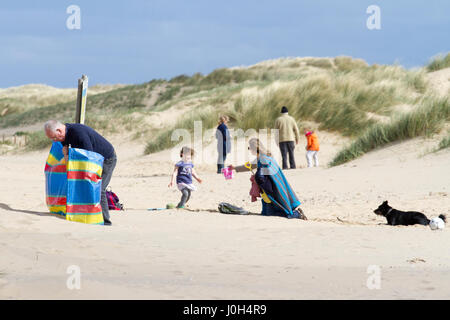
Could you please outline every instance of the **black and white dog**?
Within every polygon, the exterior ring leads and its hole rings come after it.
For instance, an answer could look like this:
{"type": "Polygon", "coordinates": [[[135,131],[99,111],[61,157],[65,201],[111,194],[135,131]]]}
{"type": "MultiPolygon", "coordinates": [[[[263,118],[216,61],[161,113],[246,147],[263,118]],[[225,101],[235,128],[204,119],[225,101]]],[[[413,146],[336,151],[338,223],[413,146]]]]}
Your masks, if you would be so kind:
{"type": "MultiPolygon", "coordinates": [[[[374,210],[375,214],[383,216],[387,219],[387,225],[410,225],[419,224],[429,226],[430,221],[424,214],[420,212],[410,211],[406,212],[394,209],[388,205],[388,201],[384,201],[378,208],[374,210]]],[[[446,220],[446,216],[442,214],[438,217],[445,222],[446,220]]]]}

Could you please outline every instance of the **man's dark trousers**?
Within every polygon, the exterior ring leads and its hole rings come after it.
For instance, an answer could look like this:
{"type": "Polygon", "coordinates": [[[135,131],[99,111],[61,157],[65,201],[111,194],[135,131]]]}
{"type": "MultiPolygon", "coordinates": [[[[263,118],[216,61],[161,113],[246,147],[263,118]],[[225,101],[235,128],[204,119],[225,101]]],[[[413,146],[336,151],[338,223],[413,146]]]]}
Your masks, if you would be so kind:
{"type": "Polygon", "coordinates": [[[294,141],[283,141],[285,142],[280,142],[279,145],[282,157],[282,169],[288,169],[287,160],[287,155],[289,155],[289,160],[290,168],[295,170],[296,166],[294,155],[295,143],[294,141]]]}
{"type": "Polygon", "coordinates": [[[117,157],[115,153],[114,153],[113,157],[104,160],[103,166],[102,177],[101,201],[101,205],[102,209],[104,224],[107,225],[111,225],[110,217],[109,212],[109,208],[107,199],[106,194],[106,189],[111,179],[112,175],[113,172],[117,162],[117,157]]]}

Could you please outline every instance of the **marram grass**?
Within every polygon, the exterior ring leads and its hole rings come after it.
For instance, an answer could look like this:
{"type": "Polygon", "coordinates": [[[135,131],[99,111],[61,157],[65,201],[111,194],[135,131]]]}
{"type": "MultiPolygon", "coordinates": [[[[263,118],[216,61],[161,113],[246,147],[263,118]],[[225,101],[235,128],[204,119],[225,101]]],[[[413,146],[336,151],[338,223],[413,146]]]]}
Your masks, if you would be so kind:
{"type": "Polygon", "coordinates": [[[429,97],[424,99],[419,107],[415,110],[392,119],[391,123],[373,125],[369,128],[349,146],[338,153],[335,157],[329,164],[329,166],[336,166],[355,159],[370,151],[390,143],[404,140],[421,136],[428,136],[439,131],[443,127],[444,123],[450,121],[450,102],[448,98],[443,98],[429,97]]]}

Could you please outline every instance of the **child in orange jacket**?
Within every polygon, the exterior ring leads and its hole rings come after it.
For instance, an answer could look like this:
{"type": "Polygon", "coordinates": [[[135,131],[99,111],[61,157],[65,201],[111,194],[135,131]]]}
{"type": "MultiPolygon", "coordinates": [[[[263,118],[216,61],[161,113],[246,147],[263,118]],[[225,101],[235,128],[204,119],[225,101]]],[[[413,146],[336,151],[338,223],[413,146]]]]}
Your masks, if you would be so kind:
{"type": "Polygon", "coordinates": [[[308,167],[312,167],[312,159],[314,159],[314,166],[318,167],[319,166],[318,155],[319,148],[319,144],[317,136],[314,132],[313,130],[305,130],[305,134],[307,141],[306,152],[306,156],[308,167]]]}

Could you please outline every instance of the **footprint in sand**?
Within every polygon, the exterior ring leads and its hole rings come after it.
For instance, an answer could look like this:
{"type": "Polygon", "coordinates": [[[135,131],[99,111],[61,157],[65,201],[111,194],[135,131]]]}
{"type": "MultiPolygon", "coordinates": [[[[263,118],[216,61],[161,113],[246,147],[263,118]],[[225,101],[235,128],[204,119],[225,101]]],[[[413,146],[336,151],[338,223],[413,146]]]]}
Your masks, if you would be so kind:
{"type": "Polygon", "coordinates": [[[419,258],[415,258],[407,260],[407,262],[412,263],[416,263],[420,262],[424,263],[427,262],[423,259],[419,258]]]}

